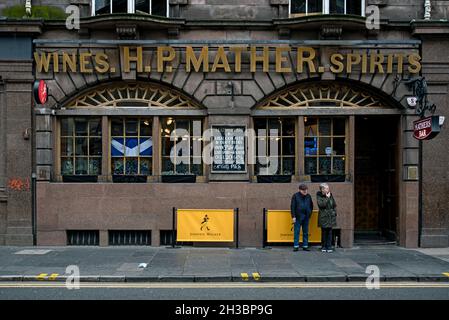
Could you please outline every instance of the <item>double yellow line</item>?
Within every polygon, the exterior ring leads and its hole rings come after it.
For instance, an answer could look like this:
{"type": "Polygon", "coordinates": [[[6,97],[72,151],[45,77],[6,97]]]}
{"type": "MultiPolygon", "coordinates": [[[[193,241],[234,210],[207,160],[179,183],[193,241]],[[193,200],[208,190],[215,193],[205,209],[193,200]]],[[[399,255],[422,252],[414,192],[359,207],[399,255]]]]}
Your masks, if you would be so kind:
{"type": "MultiPolygon", "coordinates": [[[[212,289],[216,288],[221,289],[239,289],[250,288],[254,289],[277,288],[283,289],[298,288],[309,289],[332,288],[366,288],[365,282],[341,283],[314,283],[276,282],[270,283],[256,282],[234,283],[230,282],[216,283],[211,282],[201,283],[122,283],[80,282],[80,288],[100,288],[135,289],[173,289],[177,288],[190,289],[212,289]]],[[[449,283],[427,282],[405,282],[391,283],[383,282],[379,284],[381,289],[404,288],[445,288],[449,289],[449,283]]],[[[66,288],[65,282],[4,282],[0,284],[0,288],[66,288]]]]}

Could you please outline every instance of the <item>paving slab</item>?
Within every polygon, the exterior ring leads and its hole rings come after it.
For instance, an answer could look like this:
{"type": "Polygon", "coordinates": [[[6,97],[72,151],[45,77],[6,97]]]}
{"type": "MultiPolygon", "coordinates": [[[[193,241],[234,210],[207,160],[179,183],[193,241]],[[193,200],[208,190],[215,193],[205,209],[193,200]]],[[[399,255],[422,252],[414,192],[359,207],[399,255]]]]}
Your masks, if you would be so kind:
{"type": "Polygon", "coordinates": [[[177,249],[162,247],[129,247],[0,247],[0,281],[43,281],[36,278],[40,273],[58,274],[57,281],[64,281],[67,276],[65,272],[67,266],[74,265],[79,267],[81,281],[126,282],[182,281],[186,282],[259,281],[276,281],[283,282],[306,281],[310,282],[339,281],[364,282],[369,275],[366,271],[367,266],[372,265],[379,267],[381,281],[402,281],[445,282],[449,281],[449,263],[443,258],[449,254],[449,250],[416,250],[406,249],[395,246],[363,246],[351,248],[339,249],[332,253],[323,253],[316,247],[312,247],[312,251],[308,252],[301,251],[293,252],[290,247],[276,247],[270,250],[262,250],[254,248],[244,248],[237,250],[226,248],[206,248],[184,247],[177,249]],[[241,273],[248,273],[248,280],[242,279],[241,273]],[[147,268],[138,268],[140,263],[147,263],[147,268]],[[253,272],[258,274],[257,281],[253,276],[253,272]]]}

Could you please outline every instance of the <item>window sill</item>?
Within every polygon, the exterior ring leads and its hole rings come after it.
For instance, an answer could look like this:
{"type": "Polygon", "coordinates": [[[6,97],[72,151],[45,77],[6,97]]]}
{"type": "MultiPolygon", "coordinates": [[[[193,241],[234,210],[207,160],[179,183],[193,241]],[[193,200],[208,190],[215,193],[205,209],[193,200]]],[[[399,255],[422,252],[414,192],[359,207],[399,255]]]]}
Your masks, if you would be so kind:
{"type": "Polygon", "coordinates": [[[161,177],[161,181],[164,183],[195,183],[196,181],[196,175],[162,175],[161,177]]]}
{"type": "Polygon", "coordinates": [[[94,175],[63,175],[62,178],[62,182],[71,183],[77,183],[94,182],[98,182],[98,176],[94,175]]]}
{"type": "Polygon", "coordinates": [[[112,182],[115,183],[146,183],[147,181],[147,176],[145,175],[112,175],[112,182]]]}
{"type": "Polygon", "coordinates": [[[257,175],[257,183],[291,183],[292,181],[292,175],[257,175]]]}
{"type": "Polygon", "coordinates": [[[346,182],[346,175],[310,175],[311,182],[346,182]]]}

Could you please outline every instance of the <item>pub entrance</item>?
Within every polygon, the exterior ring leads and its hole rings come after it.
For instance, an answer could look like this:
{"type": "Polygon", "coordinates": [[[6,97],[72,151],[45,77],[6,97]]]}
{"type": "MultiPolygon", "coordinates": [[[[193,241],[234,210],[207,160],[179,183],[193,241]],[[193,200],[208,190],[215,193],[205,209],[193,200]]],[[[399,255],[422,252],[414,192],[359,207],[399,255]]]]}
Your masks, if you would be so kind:
{"type": "Polygon", "coordinates": [[[355,175],[354,179],[355,193],[355,228],[354,240],[355,244],[377,244],[396,243],[398,238],[398,220],[399,214],[398,191],[398,136],[399,116],[364,116],[356,117],[355,128],[355,175]]]}

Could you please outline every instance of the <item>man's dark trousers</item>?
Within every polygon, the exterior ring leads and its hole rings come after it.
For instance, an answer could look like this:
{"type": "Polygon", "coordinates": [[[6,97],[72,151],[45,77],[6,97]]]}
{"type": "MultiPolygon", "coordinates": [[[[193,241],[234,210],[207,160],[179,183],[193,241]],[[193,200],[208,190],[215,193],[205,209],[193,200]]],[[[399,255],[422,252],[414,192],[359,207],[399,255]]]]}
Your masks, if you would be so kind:
{"type": "Polygon", "coordinates": [[[309,222],[310,218],[304,215],[299,216],[301,217],[296,218],[296,221],[294,225],[294,247],[297,248],[299,247],[299,240],[300,230],[302,226],[303,236],[303,248],[308,248],[308,236],[309,222]]]}

